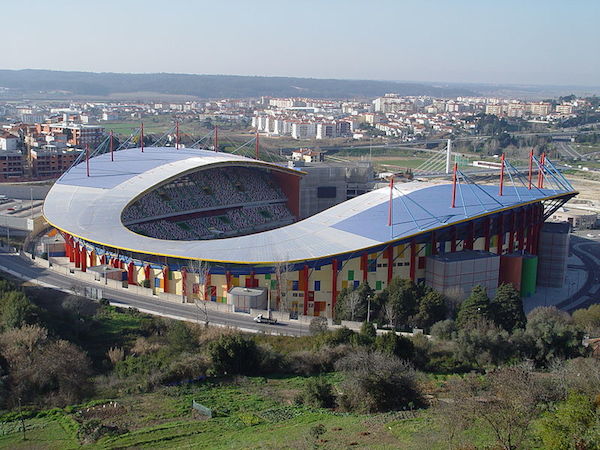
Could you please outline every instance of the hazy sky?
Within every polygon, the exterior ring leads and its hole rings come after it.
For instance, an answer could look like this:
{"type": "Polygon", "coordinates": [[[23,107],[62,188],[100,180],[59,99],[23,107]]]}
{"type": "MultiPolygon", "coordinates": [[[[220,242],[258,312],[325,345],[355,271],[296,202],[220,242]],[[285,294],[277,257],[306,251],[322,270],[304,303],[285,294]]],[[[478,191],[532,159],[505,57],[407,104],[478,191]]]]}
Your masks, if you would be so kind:
{"type": "Polygon", "coordinates": [[[281,76],[427,81],[550,84],[600,85],[600,0],[423,0],[419,1],[335,0],[216,0],[212,1],[186,0],[2,0],[2,54],[0,68],[11,69],[29,68],[115,72],[160,72],[281,76]]]}

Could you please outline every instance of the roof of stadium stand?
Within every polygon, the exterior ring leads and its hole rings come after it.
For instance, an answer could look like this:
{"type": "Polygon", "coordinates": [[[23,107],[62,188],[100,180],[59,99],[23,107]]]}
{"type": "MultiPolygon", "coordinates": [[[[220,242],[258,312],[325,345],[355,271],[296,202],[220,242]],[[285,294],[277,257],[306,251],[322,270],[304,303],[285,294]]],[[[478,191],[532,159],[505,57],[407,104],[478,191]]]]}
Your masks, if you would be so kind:
{"type": "Polygon", "coordinates": [[[498,186],[460,183],[457,190],[455,208],[451,208],[452,185],[417,181],[396,184],[393,189],[392,214],[392,226],[388,226],[390,187],[372,191],[337,205],[308,218],[286,226],[253,234],[219,239],[186,241],[157,239],[137,234],[122,225],[121,214],[126,206],[157,185],[166,183],[184,173],[222,165],[249,165],[294,173],[293,169],[232,154],[193,149],[175,149],[171,147],[146,147],[143,154],[139,148],[122,150],[114,154],[114,163],[108,153],[90,158],[90,177],[86,176],[86,160],[74,166],[57,181],[49,192],[44,205],[44,215],[49,223],[59,229],[84,240],[109,247],[142,253],[187,259],[246,264],[266,264],[279,261],[297,261],[321,259],[336,255],[352,253],[379,246],[387,242],[401,240],[436,229],[542,200],[548,200],[576,193],[571,189],[541,189],[505,184],[503,196],[498,196],[498,186]]]}

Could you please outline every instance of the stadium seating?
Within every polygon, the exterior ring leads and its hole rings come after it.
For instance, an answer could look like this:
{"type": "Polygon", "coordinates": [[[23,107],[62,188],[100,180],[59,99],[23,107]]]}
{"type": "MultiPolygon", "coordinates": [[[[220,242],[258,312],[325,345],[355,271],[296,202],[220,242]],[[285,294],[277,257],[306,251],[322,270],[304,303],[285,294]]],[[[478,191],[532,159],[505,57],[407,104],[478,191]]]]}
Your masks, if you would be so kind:
{"type": "Polygon", "coordinates": [[[133,232],[161,239],[188,240],[235,236],[260,231],[293,222],[294,217],[285,205],[286,198],[279,186],[270,179],[268,173],[262,170],[240,167],[211,169],[189,174],[151,191],[126,208],[121,216],[123,221],[133,232]]]}

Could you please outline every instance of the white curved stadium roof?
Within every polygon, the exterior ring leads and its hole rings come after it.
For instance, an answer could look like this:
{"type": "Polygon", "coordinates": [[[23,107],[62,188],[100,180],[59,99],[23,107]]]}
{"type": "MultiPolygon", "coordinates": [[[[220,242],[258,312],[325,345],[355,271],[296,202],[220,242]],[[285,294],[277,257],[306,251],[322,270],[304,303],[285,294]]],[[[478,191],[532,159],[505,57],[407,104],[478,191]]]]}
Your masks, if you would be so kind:
{"type": "Polygon", "coordinates": [[[462,185],[454,208],[450,208],[451,185],[416,182],[397,184],[393,194],[392,210],[393,226],[388,226],[390,188],[383,188],[367,193],[298,222],[279,228],[250,235],[211,240],[184,241],[178,240],[162,240],[137,234],[125,227],[121,220],[122,211],[132,201],[155,186],[186,172],[217,164],[253,165],[290,172],[294,170],[236,155],[193,149],[175,149],[171,147],[146,147],[143,154],[139,148],[116,151],[112,162],[109,152],[90,159],[90,176],[86,176],[86,161],[82,162],[63,175],[53,186],[44,202],[44,215],[49,223],[59,229],[84,240],[109,247],[138,252],[180,258],[246,264],[266,264],[278,261],[299,261],[324,258],[339,254],[355,252],[474,218],[536,201],[562,196],[566,192],[557,190],[506,186],[503,196],[498,196],[497,186],[480,186],[475,189],[462,185]]]}

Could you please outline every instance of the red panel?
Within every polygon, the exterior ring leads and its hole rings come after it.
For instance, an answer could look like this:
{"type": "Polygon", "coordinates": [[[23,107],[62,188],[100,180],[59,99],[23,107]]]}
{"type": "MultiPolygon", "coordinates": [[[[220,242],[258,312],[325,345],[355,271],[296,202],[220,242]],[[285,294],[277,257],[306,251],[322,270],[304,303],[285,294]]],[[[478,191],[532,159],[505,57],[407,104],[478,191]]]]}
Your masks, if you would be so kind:
{"type": "Polygon", "coordinates": [[[232,276],[230,271],[227,271],[226,274],[226,281],[227,287],[227,291],[228,293],[231,288],[232,284],[232,276]]]}
{"type": "Polygon", "coordinates": [[[502,255],[500,259],[499,284],[506,283],[510,283],[519,293],[521,286],[522,256],[502,255]]]}
{"type": "Polygon", "coordinates": [[[413,282],[415,281],[416,273],[416,242],[412,239],[410,246],[410,278],[413,282]]]}
{"type": "Polygon", "coordinates": [[[360,266],[361,271],[362,269],[363,275],[363,282],[367,282],[368,274],[368,255],[367,253],[363,253],[362,255],[361,253],[360,266]]]}
{"type": "Polygon", "coordinates": [[[169,291],[169,270],[168,266],[164,266],[163,269],[163,289],[165,293],[168,293],[169,291]]]}
{"type": "Polygon", "coordinates": [[[304,265],[304,266],[301,272],[301,277],[300,281],[301,287],[300,289],[304,291],[304,303],[303,307],[304,315],[307,315],[308,309],[308,300],[309,302],[308,296],[309,290],[308,292],[309,278],[309,270],[308,265],[304,265]]]}
{"type": "Polygon", "coordinates": [[[387,261],[387,283],[389,284],[392,279],[393,275],[393,247],[389,247],[385,250],[387,261]]]}
{"type": "Polygon", "coordinates": [[[145,278],[146,280],[150,280],[150,269],[151,271],[150,265],[145,265],[144,268],[144,272],[145,278]]]}
{"type": "Polygon", "coordinates": [[[288,199],[287,206],[294,215],[298,218],[300,217],[300,175],[296,175],[275,171],[271,171],[271,175],[277,182],[288,199]]]}

